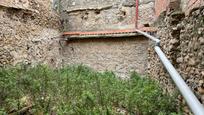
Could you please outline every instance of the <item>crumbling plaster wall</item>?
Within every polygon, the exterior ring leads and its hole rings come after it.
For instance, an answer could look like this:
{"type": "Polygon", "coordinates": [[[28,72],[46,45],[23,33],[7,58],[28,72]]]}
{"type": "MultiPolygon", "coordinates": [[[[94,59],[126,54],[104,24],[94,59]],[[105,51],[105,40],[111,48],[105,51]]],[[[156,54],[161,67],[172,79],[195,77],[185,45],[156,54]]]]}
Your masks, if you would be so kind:
{"type": "MultiPolygon", "coordinates": [[[[61,13],[63,26],[64,26],[64,31],[89,31],[106,30],[127,29],[131,29],[135,28],[135,0],[61,0],[59,7],[61,13]]],[[[149,24],[153,22],[155,16],[154,9],[154,0],[140,0],[139,11],[139,21],[140,25],[145,24],[149,24]]]]}
{"type": "MultiPolygon", "coordinates": [[[[147,65],[147,50],[148,42],[145,38],[140,36],[133,38],[108,38],[104,39],[102,38],[96,39],[82,40],[78,40],[70,42],[63,42],[59,43],[60,38],[56,37],[60,35],[60,29],[61,27],[58,15],[51,9],[51,5],[55,7],[49,0],[5,0],[0,2],[0,62],[0,66],[11,65],[15,65],[19,63],[23,63],[32,65],[39,64],[48,64],[54,67],[59,67],[68,65],[83,64],[100,71],[111,70],[115,72],[120,77],[127,77],[131,71],[135,71],[142,74],[145,74],[147,65]]],[[[68,6],[64,6],[72,8],[70,12],[66,11],[70,15],[77,16],[80,11],[80,15],[87,12],[87,10],[84,4],[92,6],[88,8],[97,8],[102,7],[105,5],[109,5],[114,1],[104,1],[104,4],[97,7],[91,7],[98,4],[99,5],[98,1],[92,1],[88,3],[82,0],[78,2],[74,1],[83,9],[68,6]],[[85,12],[83,8],[85,8],[85,12]]],[[[90,30],[89,26],[93,23],[88,18],[86,22],[78,24],[75,19],[71,20],[73,25],[68,25],[67,29],[73,30],[77,30],[80,26],[78,25],[90,23],[86,26],[79,29],[85,31],[90,30]]],[[[109,18],[114,18],[115,14],[114,9],[109,9],[110,10],[99,11],[99,14],[104,13],[100,18],[107,18],[107,13],[109,18]]],[[[133,14],[133,9],[135,12],[134,2],[129,2],[123,5],[128,7],[126,14],[128,12],[133,14]]],[[[88,9],[88,13],[98,14],[98,10],[90,10],[88,9]]],[[[97,24],[96,28],[90,28],[93,30],[99,30],[97,24]]],[[[65,17],[69,21],[72,16],[65,17]]],[[[108,26],[105,21],[103,26],[108,26]]],[[[68,2],[62,1],[66,4],[70,2],[68,2]]],[[[117,1],[118,4],[122,4],[121,3],[117,1]]],[[[51,1],[55,3],[57,1],[51,1]]],[[[116,18],[122,18],[121,16],[116,18]]],[[[115,6],[110,6],[112,8],[115,6]]],[[[87,18],[86,16],[82,18],[87,18]]]]}
{"type": "Polygon", "coordinates": [[[58,42],[59,38],[53,38],[59,36],[60,22],[57,14],[53,12],[51,8],[51,4],[50,0],[1,0],[0,3],[0,67],[7,65],[15,65],[19,63],[23,63],[32,65],[39,64],[48,64],[54,66],[52,67],[57,67],[61,65],[62,60],[62,56],[60,56],[60,47],[58,42]]]}

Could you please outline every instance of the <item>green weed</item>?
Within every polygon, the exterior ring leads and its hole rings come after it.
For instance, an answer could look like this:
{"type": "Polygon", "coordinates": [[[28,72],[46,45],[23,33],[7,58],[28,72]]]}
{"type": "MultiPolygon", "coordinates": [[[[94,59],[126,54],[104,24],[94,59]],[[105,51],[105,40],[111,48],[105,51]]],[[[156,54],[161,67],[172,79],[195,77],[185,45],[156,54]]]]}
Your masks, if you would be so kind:
{"type": "Polygon", "coordinates": [[[39,65],[35,67],[20,67],[0,68],[0,114],[18,113],[25,114],[48,114],[71,115],[102,115],[123,114],[136,115],[134,114],[143,115],[167,115],[171,114],[176,113],[176,102],[174,96],[169,96],[168,94],[164,94],[162,90],[156,82],[151,80],[147,78],[142,77],[135,73],[132,74],[129,80],[122,80],[116,77],[114,73],[110,72],[104,72],[102,73],[96,72],[89,68],[84,66],[77,66],[67,67],[60,69],[52,69],[46,66],[39,65]],[[24,108],[30,106],[26,111],[20,111],[24,108]]]}

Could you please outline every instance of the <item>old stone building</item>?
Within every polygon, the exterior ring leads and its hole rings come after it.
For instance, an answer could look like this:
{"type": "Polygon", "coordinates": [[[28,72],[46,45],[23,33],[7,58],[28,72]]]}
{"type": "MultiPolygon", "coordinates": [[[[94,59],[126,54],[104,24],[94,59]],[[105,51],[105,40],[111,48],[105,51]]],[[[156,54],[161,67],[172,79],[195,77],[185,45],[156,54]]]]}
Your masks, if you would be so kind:
{"type": "Polygon", "coordinates": [[[29,64],[33,65],[41,63],[48,64],[53,65],[51,66],[57,67],[61,65],[62,59],[61,61],[62,56],[60,56],[60,51],[59,38],[54,38],[60,35],[60,27],[61,29],[60,23],[59,16],[52,11],[50,0],[2,0],[0,2],[0,66],[11,65],[15,65],[21,63],[29,64]]]}
{"type": "MultiPolygon", "coordinates": [[[[75,64],[83,64],[89,66],[94,69],[102,71],[109,70],[113,71],[120,77],[127,77],[130,72],[135,71],[141,74],[148,74],[153,78],[160,82],[168,92],[176,89],[152,48],[149,40],[143,36],[126,32],[119,37],[114,33],[108,36],[100,35],[90,37],[76,36],[70,40],[71,36],[60,36],[65,32],[101,32],[121,31],[135,29],[136,17],[136,4],[135,0],[52,0],[0,0],[0,67],[22,63],[31,65],[42,64],[48,64],[54,67],[60,67],[75,64]]],[[[143,29],[147,27],[145,31],[151,30],[151,27],[157,28],[152,32],[161,39],[161,47],[176,68],[181,74],[184,79],[196,94],[199,99],[204,103],[204,15],[204,0],[139,0],[138,25],[138,29],[143,29]]]]}
{"type": "MultiPolygon", "coordinates": [[[[127,77],[130,72],[135,71],[144,75],[147,71],[147,56],[148,40],[142,36],[132,37],[128,37],[124,35],[123,37],[119,38],[109,37],[104,38],[99,35],[97,39],[95,38],[88,38],[81,40],[76,40],[72,39],[72,41],[67,43],[67,48],[65,45],[65,49],[64,56],[67,57],[64,61],[68,64],[84,64],[89,66],[97,70],[102,70],[100,71],[109,70],[114,71],[118,76],[123,77],[127,77]]],[[[73,0],[67,1],[60,1],[61,6],[59,9],[62,19],[63,31],[68,32],[84,32],[99,31],[121,30],[135,29],[135,14],[136,16],[135,7],[136,4],[134,0],[108,0],[104,1],[100,0],[73,0]]],[[[154,9],[153,11],[154,4],[154,0],[148,1],[142,1],[140,4],[141,13],[139,22],[146,24],[153,21],[154,15],[154,9]]]]}

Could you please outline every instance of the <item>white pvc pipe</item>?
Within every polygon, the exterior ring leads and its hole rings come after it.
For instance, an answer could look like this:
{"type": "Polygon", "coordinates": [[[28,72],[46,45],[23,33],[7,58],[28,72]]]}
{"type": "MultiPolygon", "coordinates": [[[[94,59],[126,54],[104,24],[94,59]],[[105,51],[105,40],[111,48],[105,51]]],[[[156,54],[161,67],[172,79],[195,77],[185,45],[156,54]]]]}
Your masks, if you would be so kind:
{"type": "Polygon", "coordinates": [[[159,44],[160,42],[160,40],[148,34],[147,33],[140,30],[136,29],[137,32],[145,36],[155,42],[157,43],[155,44],[159,44]]]}
{"type": "Polygon", "coordinates": [[[188,105],[192,111],[195,115],[204,115],[204,106],[202,105],[194,94],[184,81],[177,71],[176,70],[171,63],[167,58],[160,48],[159,46],[155,46],[155,48],[154,48],[160,59],[170,75],[173,80],[181,93],[185,99],[188,105]]]}

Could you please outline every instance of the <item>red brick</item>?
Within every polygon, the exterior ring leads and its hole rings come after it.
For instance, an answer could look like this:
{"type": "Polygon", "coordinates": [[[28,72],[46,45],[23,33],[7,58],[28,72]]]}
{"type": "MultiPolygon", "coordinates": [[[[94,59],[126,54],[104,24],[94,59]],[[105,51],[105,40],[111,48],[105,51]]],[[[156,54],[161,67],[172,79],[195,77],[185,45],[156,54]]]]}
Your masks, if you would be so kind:
{"type": "Polygon", "coordinates": [[[187,12],[184,12],[188,15],[190,11],[194,8],[204,6],[204,1],[202,0],[189,0],[187,6],[188,7],[184,9],[187,9],[185,11],[187,12]]]}
{"type": "Polygon", "coordinates": [[[166,11],[167,7],[169,3],[169,1],[167,0],[155,0],[155,13],[157,17],[164,11],[166,11]]]}

